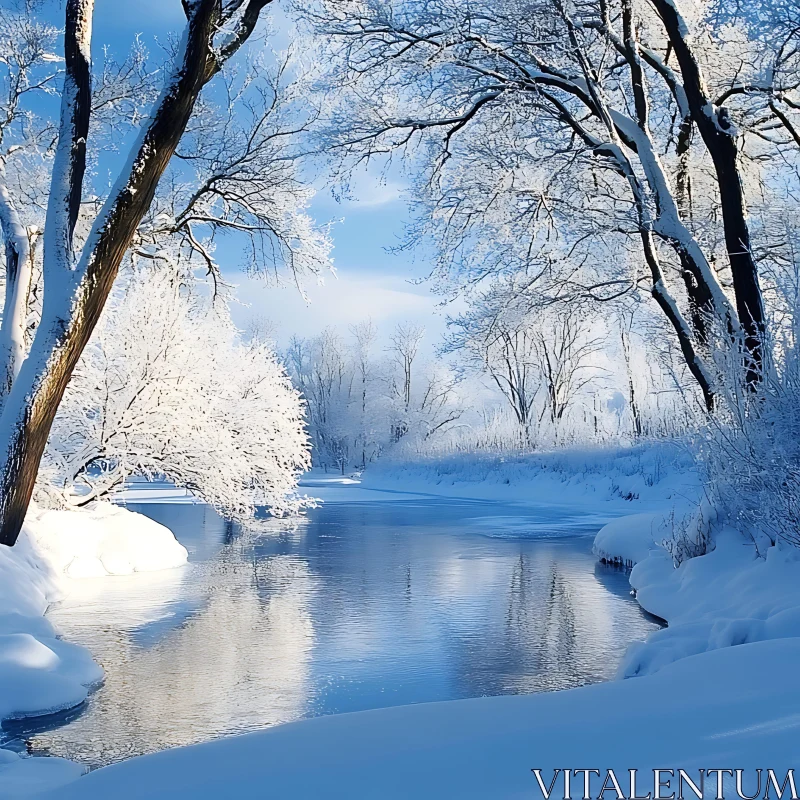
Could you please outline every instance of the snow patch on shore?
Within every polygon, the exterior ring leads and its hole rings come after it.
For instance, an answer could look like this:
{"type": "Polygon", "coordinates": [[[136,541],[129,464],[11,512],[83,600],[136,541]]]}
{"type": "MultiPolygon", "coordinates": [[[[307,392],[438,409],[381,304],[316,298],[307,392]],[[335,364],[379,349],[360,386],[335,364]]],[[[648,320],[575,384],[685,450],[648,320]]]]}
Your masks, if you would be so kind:
{"type": "Polygon", "coordinates": [[[66,759],[54,757],[41,758],[21,758],[11,751],[0,749],[0,800],[15,800],[49,790],[74,780],[84,774],[85,768],[81,765],[66,759]]]}
{"type": "Polygon", "coordinates": [[[657,548],[665,533],[665,522],[664,515],[660,513],[642,513],[621,517],[606,524],[596,535],[593,546],[593,551],[601,561],[631,567],[649,557],[650,551],[657,548]]]}
{"type": "Polygon", "coordinates": [[[27,529],[35,548],[57,572],[73,578],[97,577],[155,571],[177,567],[186,563],[188,554],[169,529],[145,516],[108,503],[102,503],[84,511],[46,511],[27,529]]]}
{"type": "Polygon", "coordinates": [[[62,595],[59,573],[35,546],[36,521],[27,520],[17,543],[13,548],[0,547],[0,632],[0,719],[21,717],[53,712],[79,704],[86,698],[88,687],[102,678],[102,672],[84,649],[59,640],[51,624],[43,616],[49,604],[62,595]]]}

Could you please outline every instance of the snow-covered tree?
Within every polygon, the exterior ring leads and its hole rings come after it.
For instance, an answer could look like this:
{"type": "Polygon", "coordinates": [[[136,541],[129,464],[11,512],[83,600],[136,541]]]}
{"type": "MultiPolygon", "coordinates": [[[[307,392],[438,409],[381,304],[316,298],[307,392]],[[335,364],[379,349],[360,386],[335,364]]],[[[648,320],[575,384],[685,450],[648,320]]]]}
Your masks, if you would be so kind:
{"type": "Polygon", "coordinates": [[[222,70],[251,37],[269,0],[194,0],[183,2],[187,28],[173,50],[171,63],[150,67],[137,44],[131,58],[118,64],[108,59],[93,76],[91,58],[93,0],[66,1],[63,60],[52,52],[57,32],[37,23],[31,14],[16,17],[5,11],[0,22],[4,66],[2,167],[0,174],[0,216],[7,258],[6,298],[0,336],[0,400],[0,542],[13,546],[19,533],[51,426],[69,379],[102,313],[121,264],[130,253],[163,267],[176,247],[215,277],[214,238],[225,232],[240,237],[250,255],[248,266],[271,272],[285,266],[293,278],[326,265],[329,245],[325,231],[315,229],[305,210],[310,195],[296,175],[294,153],[286,145],[308,120],[287,110],[284,70],[273,79],[264,64],[253,61],[236,76],[222,70]],[[130,153],[110,191],[89,169],[109,143],[130,153]],[[30,243],[43,231],[40,259],[43,280],[31,288],[30,243]],[[56,122],[46,116],[47,103],[36,105],[35,94],[60,92],[60,116],[56,122]],[[26,352],[27,305],[32,294],[38,325],[26,352]],[[36,163],[49,181],[49,190],[43,193],[27,172],[26,163],[36,163]],[[222,85],[223,109],[201,91],[212,81],[222,85]],[[151,112],[142,110],[153,99],[151,112]]]}
{"type": "Polygon", "coordinates": [[[169,269],[146,266],[130,275],[112,297],[91,340],[80,359],[56,417],[44,461],[44,477],[59,484],[70,504],[83,505],[118,488],[129,475],[166,478],[188,489],[227,516],[238,518],[252,516],[256,505],[268,505],[276,516],[296,511],[304,505],[296,490],[296,477],[310,465],[302,401],[267,343],[242,342],[221,299],[213,300],[169,269]]]}
{"type": "Polygon", "coordinates": [[[307,405],[307,415],[314,464],[325,469],[363,468],[388,449],[407,439],[419,441],[444,434],[463,414],[463,403],[457,392],[458,377],[447,365],[424,358],[420,349],[424,329],[413,324],[401,323],[382,333],[369,319],[350,327],[347,337],[331,326],[313,338],[293,337],[283,357],[288,372],[307,405]],[[383,348],[377,347],[381,338],[385,343],[383,348]]]}
{"type": "Polygon", "coordinates": [[[355,447],[356,454],[360,451],[360,467],[365,467],[368,461],[373,459],[380,450],[381,439],[375,417],[375,385],[377,377],[377,366],[374,360],[374,350],[378,334],[377,329],[370,318],[350,327],[352,339],[352,354],[355,373],[354,390],[357,397],[357,411],[359,431],[355,447]]]}
{"type": "Polygon", "coordinates": [[[354,437],[354,425],[351,408],[353,375],[341,337],[335,329],[327,328],[318,336],[308,340],[294,336],[285,357],[288,370],[307,405],[309,430],[312,441],[315,462],[322,467],[334,466],[343,471],[350,462],[353,455],[354,437]]]}
{"type": "Polygon", "coordinates": [[[567,411],[600,374],[596,358],[605,345],[604,337],[592,329],[592,321],[581,306],[572,304],[541,308],[528,308],[507,294],[507,285],[501,284],[485,294],[465,313],[450,321],[451,332],[447,346],[448,350],[459,355],[470,368],[486,373],[507,402],[519,425],[522,444],[533,445],[541,422],[546,416],[556,436],[567,411]]]}
{"type": "Polygon", "coordinates": [[[537,425],[536,400],[541,388],[541,376],[536,365],[536,336],[529,317],[523,314],[507,314],[485,298],[483,302],[474,304],[470,311],[450,321],[450,333],[446,346],[448,351],[458,354],[469,369],[487,374],[509,406],[519,427],[519,434],[523,444],[532,444],[537,425]]]}
{"type": "Polygon", "coordinates": [[[579,4],[550,0],[505,0],[467,5],[451,0],[361,0],[320,2],[306,12],[328,67],[327,91],[341,99],[328,113],[324,136],[344,169],[381,156],[415,159],[418,177],[412,191],[419,211],[409,241],[432,237],[439,251],[435,274],[443,290],[471,292],[488,277],[517,275],[519,290],[546,303],[585,297],[603,301],[640,291],[650,293],[666,319],[709,409],[730,373],[717,365],[717,356],[739,358],[738,383],[754,390],[769,360],[764,352],[767,318],[759,274],[780,244],[758,219],[791,200],[797,165],[798,56],[796,14],[793,4],[774,0],[748,11],[742,4],[683,3],[672,0],[594,0],[579,4]]]}
{"type": "Polygon", "coordinates": [[[409,430],[412,405],[415,372],[414,365],[426,330],[422,326],[403,323],[399,323],[390,336],[390,344],[387,349],[395,368],[392,373],[391,380],[392,395],[394,402],[396,419],[392,423],[392,438],[398,442],[409,430]]]}

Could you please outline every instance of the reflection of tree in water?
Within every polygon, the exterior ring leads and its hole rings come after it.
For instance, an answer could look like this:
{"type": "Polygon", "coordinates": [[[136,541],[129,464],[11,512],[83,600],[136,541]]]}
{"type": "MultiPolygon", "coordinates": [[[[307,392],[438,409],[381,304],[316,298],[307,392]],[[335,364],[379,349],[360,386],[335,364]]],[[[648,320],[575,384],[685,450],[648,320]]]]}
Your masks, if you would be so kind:
{"type": "Polygon", "coordinates": [[[493,618],[490,605],[479,630],[456,638],[458,679],[462,696],[487,695],[555,690],[581,685],[610,677],[609,664],[616,660],[609,657],[618,644],[608,625],[613,614],[602,596],[602,588],[588,571],[578,569],[555,550],[541,546],[534,557],[524,549],[508,565],[507,590],[504,594],[502,620],[493,618]]]}
{"type": "Polygon", "coordinates": [[[92,644],[93,653],[106,669],[106,683],[92,700],[92,710],[66,728],[34,738],[34,748],[65,754],[89,764],[108,763],[135,755],[297,719],[305,714],[309,688],[309,662],[314,638],[309,606],[316,586],[305,562],[293,555],[277,555],[261,560],[255,557],[253,542],[243,536],[231,538],[205,572],[191,576],[201,582],[199,607],[148,647],[137,646],[138,630],[99,632],[92,644]]]}
{"type": "Polygon", "coordinates": [[[523,552],[511,564],[506,601],[505,625],[485,629],[482,645],[486,656],[477,675],[474,662],[470,671],[482,684],[482,694],[537,691],[559,688],[564,684],[566,663],[574,663],[575,649],[581,645],[576,639],[575,618],[577,612],[572,601],[568,579],[561,573],[558,561],[552,557],[536,559],[523,552]]]}

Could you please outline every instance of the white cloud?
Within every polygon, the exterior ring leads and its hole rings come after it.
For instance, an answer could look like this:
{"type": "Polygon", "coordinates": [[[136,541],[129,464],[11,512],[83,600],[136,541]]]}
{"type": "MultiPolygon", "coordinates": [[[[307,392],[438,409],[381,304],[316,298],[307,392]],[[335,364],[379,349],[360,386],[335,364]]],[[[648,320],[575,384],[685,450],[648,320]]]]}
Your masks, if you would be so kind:
{"type": "Polygon", "coordinates": [[[283,345],[293,333],[305,337],[316,335],[329,325],[343,328],[368,318],[385,331],[400,321],[411,321],[426,327],[429,343],[437,339],[444,328],[444,318],[437,310],[437,299],[421,287],[411,285],[402,276],[365,277],[340,273],[339,277],[328,276],[324,284],[306,287],[310,302],[306,303],[296,288],[268,286],[262,279],[242,275],[232,277],[232,282],[239,285],[236,294],[244,305],[234,308],[234,318],[243,329],[254,316],[266,317],[276,325],[279,344],[283,345]]]}

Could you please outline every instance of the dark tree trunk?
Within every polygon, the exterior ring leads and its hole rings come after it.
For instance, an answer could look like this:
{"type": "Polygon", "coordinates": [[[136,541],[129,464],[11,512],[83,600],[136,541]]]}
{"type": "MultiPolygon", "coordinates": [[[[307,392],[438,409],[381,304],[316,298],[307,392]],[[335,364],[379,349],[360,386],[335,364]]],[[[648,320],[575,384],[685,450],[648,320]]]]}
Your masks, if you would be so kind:
{"type": "Polygon", "coordinates": [[[706,346],[709,342],[708,320],[714,315],[713,297],[708,285],[692,260],[679,250],[682,275],[687,293],[691,322],[697,340],[700,345],[706,346]]]}
{"type": "Polygon", "coordinates": [[[672,0],[652,0],[662,20],[679,64],[692,117],[711,157],[715,168],[722,210],[725,239],[733,281],[738,317],[744,333],[744,344],[747,355],[746,382],[752,389],[760,382],[763,362],[763,338],[765,330],[765,313],[756,264],[752,254],[745,198],[738,166],[738,149],[735,137],[736,132],[725,108],[716,108],[708,95],[702,73],[689,42],[684,21],[672,0]]]}
{"type": "Polygon", "coordinates": [[[646,261],[650,268],[653,281],[651,293],[656,302],[670,321],[677,336],[683,357],[691,373],[696,380],[701,389],[707,411],[713,411],[715,404],[715,394],[711,379],[698,352],[691,332],[682,318],[673,299],[666,290],[651,231],[641,230],[640,234],[646,261]]]}

